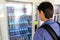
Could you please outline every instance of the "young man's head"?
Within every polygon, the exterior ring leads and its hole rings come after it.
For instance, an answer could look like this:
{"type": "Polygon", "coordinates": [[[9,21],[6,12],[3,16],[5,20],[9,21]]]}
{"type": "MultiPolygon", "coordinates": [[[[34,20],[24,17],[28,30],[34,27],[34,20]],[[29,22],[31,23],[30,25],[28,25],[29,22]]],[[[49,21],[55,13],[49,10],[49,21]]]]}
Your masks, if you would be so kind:
{"type": "Polygon", "coordinates": [[[53,5],[49,2],[43,2],[38,6],[39,16],[42,21],[46,21],[46,20],[54,18],[53,17],[53,12],[54,14],[53,5]]]}

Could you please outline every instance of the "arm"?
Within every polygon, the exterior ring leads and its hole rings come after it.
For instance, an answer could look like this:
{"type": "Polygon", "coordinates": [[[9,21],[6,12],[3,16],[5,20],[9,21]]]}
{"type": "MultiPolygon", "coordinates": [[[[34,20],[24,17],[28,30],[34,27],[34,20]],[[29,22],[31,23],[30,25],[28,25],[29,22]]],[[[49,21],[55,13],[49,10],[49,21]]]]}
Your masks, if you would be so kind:
{"type": "Polygon", "coordinates": [[[42,30],[37,30],[34,35],[34,40],[44,40],[44,38],[42,30]]]}

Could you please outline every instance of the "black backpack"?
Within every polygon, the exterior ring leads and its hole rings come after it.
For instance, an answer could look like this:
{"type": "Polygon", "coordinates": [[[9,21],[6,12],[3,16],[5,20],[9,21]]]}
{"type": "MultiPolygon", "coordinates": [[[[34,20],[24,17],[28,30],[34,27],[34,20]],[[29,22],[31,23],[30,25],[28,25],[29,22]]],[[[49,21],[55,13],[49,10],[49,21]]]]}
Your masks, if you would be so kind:
{"type": "MultiPolygon", "coordinates": [[[[43,28],[48,31],[48,32],[51,36],[53,39],[54,40],[60,40],[60,36],[59,38],[53,29],[52,29],[50,25],[46,24],[40,27],[42,27],[43,28]]],[[[59,25],[60,27],[60,23],[57,22],[59,25]]]]}

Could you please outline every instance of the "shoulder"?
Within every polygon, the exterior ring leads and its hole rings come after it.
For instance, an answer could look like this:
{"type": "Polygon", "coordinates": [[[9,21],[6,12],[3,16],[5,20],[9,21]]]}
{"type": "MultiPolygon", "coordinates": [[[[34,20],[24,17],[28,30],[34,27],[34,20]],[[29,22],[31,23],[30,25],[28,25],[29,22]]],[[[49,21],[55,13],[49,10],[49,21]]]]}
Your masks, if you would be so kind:
{"type": "Polygon", "coordinates": [[[37,29],[34,35],[35,39],[37,36],[39,39],[43,39],[47,36],[45,35],[48,35],[48,32],[43,28],[38,28],[40,29],[37,29]]]}
{"type": "Polygon", "coordinates": [[[34,40],[36,40],[37,37],[37,40],[43,40],[44,38],[44,33],[45,35],[44,30],[43,28],[39,28],[41,29],[37,29],[34,35],[34,40]]]}
{"type": "Polygon", "coordinates": [[[42,28],[37,29],[35,33],[42,35],[46,33],[47,32],[44,28],[40,27],[42,28]]]}

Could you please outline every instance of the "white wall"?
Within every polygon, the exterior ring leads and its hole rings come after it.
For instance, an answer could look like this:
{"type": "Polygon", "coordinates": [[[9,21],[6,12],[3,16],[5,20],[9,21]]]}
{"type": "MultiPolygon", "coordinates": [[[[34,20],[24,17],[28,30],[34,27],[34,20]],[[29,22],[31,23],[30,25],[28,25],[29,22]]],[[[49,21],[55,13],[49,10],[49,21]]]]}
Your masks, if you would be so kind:
{"type": "Polygon", "coordinates": [[[60,0],[55,0],[54,3],[56,5],[60,5],[60,0]]]}
{"type": "Polygon", "coordinates": [[[1,40],[1,22],[0,24],[0,40],[1,40]]]}
{"type": "Polygon", "coordinates": [[[1,27],[1,30],[2,40],[8,40],[8,33],[7,22],[7,16],[6,11],[4,6],[3,5],[4,5],[5,4],[1,3],[4,4],[1,6],[3,6],[4,7],[0,10],[0,21],[1,25],[0,23],[1,27]]]}

